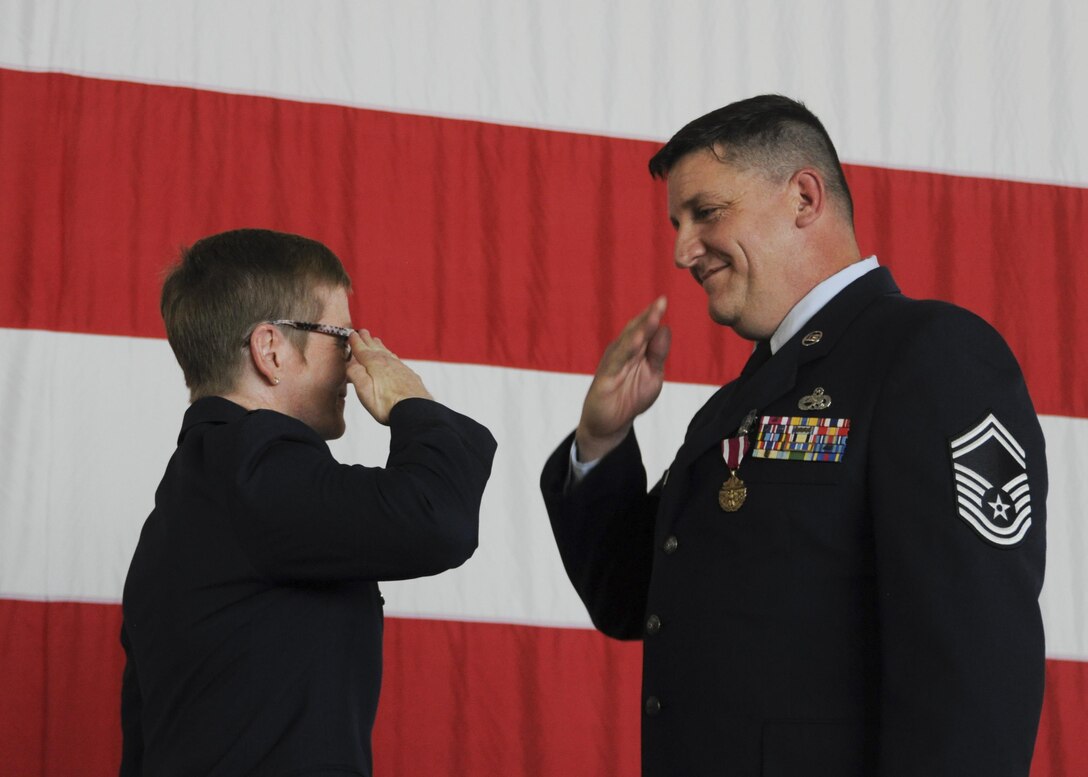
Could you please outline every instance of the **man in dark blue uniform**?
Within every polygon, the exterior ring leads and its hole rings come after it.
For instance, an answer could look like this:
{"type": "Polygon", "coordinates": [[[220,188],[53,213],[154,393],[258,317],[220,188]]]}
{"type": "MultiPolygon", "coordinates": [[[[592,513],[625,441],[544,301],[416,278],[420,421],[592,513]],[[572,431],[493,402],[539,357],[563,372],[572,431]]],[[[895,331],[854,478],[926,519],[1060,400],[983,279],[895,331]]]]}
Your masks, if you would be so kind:
{"type": "Polygon", "coordinates": [[[851,197],[834,148],[819,120],[801,104],[780,96],[761,96],[729,105],[687,125],[652,158],[650,172],[667,180],[669,217],[676,231],[675,262],[706,290],[711,318],[758,344],[740,376],[715,394],[696,415],[670,469],[649,492],[632,423],[659,395],[670,341],[661,298],[632,320],[605,352],[585,401],[579,426],[546,463],[541,484],[564,565],[597,627],[612,637],[644,640],[642,773],[655,777],[707,775],[1027,776],[1040,712],[1045,658],[1038,598],[1044,569],[1046,472],[1043,437],[1019,368],[1002,338],[980,318],[946,303],[906,299],[874,257],[861,258],[854,235],[851,197]]]}

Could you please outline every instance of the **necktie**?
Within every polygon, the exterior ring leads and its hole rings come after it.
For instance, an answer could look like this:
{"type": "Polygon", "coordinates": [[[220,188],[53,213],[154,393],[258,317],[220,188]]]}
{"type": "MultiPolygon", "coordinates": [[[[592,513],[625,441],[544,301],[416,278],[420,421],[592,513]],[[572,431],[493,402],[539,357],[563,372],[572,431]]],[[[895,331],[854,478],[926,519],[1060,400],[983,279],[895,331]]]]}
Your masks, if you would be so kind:
{"type": "Polygon", "coordinates": [[[742,370],[741,377],[747,377],[755,373],[771,356],[770,346],[769,341],[759,341],[754,349],[752,354],[742,370]]]}

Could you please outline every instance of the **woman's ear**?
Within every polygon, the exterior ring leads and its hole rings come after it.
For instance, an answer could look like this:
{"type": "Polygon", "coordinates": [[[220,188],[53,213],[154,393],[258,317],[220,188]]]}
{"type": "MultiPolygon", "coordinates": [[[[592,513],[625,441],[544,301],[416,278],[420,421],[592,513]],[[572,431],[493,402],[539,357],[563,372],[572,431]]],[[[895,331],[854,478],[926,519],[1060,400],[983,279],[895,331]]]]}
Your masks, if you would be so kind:
{"type": "Polygon", "coordinates": [[[262,323],[255,328],[249,337],[249,352],[252,363],[257,372],[271,385],[278,385],[283,367],[284,350],[287,345],[286,340],[276,326],[266,323],[262,323]]]}

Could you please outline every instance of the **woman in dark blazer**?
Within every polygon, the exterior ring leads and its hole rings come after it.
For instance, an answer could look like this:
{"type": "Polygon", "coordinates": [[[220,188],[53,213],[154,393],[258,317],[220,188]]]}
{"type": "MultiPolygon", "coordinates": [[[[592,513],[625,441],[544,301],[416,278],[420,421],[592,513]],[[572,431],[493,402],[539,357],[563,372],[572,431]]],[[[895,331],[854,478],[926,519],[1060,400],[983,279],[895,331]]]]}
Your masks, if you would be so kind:
{"type": "Polygon", "coordinates": [[[120,775],[371,775],[370,738],[381,684],[383,603],[377,581],[431,575],[463,564],[477,546],[479,508],[496,445],[486,428],[434,401],[418,376],[364,330],[353,330],[348,307],[349,279],[338,259],[324,245],[305,238],[262,230],[239,230],[207,237],[185,251],[163,286],[162,311],[171,345],[185,374],[192,401],[131,564],[124,590],[122,640],[127,657],[122,694],[123,757],[120,775]],[[332,457],[325,440],[341,437],[349,385],[372,417],[391,428],[390,453],[385,469],[341,464],[332,457]]]}

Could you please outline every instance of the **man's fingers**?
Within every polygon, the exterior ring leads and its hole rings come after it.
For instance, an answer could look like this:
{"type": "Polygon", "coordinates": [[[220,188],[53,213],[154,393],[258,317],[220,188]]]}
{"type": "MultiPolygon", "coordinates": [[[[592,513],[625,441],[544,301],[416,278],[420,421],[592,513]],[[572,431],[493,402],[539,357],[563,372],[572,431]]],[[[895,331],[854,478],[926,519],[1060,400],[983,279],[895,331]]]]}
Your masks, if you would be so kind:
{"type": "Polygon", "coordinates": [[[660,296],[630,321],[624,329],[619,339],[623,341],[627,341],[634,347],[632,353],[636,350],[640,350],[647,341],[658,331],[667,306],[666,297],[660,296]]]}
{"type": "Polygon", "coordinates": [[[647,347],[647,360],[651,368],[656,372],[662,372],[664,368],[664,363],[668,355],[671,345],[671,329],[666,325],[660,327],[651,339],[647,347]]]}
{"type": "Polygon", "coordinates": [[[628,322],[623,331],[621,337],[629,332],[655,330],[659,324],[667,306],[667,300],[665,296],[660,296],[628,322]]]}
{"type": "MultiPolygon", "coordinates": [[[[615,373],[632,361],[642,357],[646,353],[648,344],[660,331],[662,318],[667,307],[666,297],[661,296],[628,322],[619,336],[607,350],[602,360],[602,366],[606,373],[615,373]]],[[[666,342],[666,353],[668,347],[666,342]]]]}
{"type": "Polygon", "coordinates": [[[648,319],[656,329],[659,324],[667,309],[667,298],[663,295],[654,300],[648,308],[648,319]]]}

